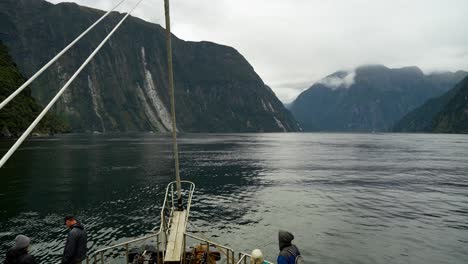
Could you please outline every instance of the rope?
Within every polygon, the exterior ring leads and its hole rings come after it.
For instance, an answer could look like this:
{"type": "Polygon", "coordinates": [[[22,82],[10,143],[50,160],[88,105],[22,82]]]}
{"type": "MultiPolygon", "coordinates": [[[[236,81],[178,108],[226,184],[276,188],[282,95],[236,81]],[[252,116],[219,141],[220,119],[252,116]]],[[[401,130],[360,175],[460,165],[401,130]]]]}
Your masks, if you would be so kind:
{"type": "Polygon", "coordinates": [[[119,22],[106,37],[85,61],[73,75],[69,80],[59,91],[55,96],[31,124],[28,128],[2,158],[0,161],[0,168],[2,167],[22,143],[41,120],[54,104],[60,97],[74,80],[78,75],[97,53],[113,34],[121,25],[134,10],[143,0],[139,0],[137,3],[119,22]]]}
{"type": "Polygon", "coordinates": [[[0,110],[5,106],[13,99],[23,90],[38,77],[57,60],[77,42],[84,36],[93,28],[98,24],[107,16],[114,10],[119,6],[126,0],[122,0],[111,9],[102,16],[80,35],[67,46],[59,53],[31,77],[24,83],[15,91],[2,102],[0,104],[0,110]]]}
{"type": "Polygon", "coordinates": [[[172,129],[173,152],[175,163],[175,171],[177,190],[178,201],[178,205],[179,209],[183,209],[182,208],[181,187],[179,169],[179,159],[178,154],[177,135],[176,123],[175,104],[174,88],[173,71],[172,51],[171,42],[170,16],[169,4],[169,0],[164,0],[165,13],[166,33],[166,44],[167,52],[168,70],[168,74],[170,93],[171,109],[172,129]]]}

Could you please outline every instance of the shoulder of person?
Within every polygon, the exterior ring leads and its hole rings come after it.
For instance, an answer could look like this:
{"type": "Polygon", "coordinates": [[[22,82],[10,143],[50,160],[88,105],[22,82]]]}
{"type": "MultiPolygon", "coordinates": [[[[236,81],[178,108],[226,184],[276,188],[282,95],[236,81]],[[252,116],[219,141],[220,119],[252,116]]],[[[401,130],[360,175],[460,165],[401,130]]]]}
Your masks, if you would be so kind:
{"type": "Polygon", "coordinates": [[[288,246],[286,247],[285,247],[280,251],[279,256],[288,257],[292,254],[288,251],[292,246],[288,246]]]}
{"type": "Polygon", "coordinates": [[[299,249],[296,245],[292,244],[292,246],[298,254],[300,254],[300,250],[299,249]]]}

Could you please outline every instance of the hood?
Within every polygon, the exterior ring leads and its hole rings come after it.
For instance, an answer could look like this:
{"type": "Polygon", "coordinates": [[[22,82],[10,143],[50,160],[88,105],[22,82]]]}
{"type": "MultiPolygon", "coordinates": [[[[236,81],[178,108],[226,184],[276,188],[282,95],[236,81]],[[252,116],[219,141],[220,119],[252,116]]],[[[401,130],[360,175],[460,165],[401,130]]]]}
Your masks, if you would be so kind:
{"type": "Polygon", "coordinates": [[[294,235],[288,231],[280,230],[278,234],[279,245],[279,249],[281,250],[285,247],[293,245],[291,243],[291,242],[294,238],[294,235]]]}

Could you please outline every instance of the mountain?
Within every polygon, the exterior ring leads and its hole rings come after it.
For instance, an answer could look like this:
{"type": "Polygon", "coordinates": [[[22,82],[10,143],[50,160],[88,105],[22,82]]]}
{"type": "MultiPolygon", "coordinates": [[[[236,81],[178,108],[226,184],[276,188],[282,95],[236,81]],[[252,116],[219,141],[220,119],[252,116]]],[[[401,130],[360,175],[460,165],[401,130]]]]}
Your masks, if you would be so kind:
{"type": "MultiPolygon", "coordinates": [[[[441,96],[429,99],[424,104],[405,115],[404,117],[395,124],[391,130],[394,132],[432,132],[433,120],[449,103],[457,94],[459,90],[464,86],[460,83],[452,89],[445,93],[441,96]]],[[[464,72],[459,71],[462,76],[464,72]]]]}
{"type": "MultiPolygon", "coordinates": [[[[58,101],[54,111],[64,116],[74,131],[169,131],[171,127],[166,58],[165,31],[161,26],[130,16],[58,101]]],[[[185,41],[172,36],[173,49],[177,126],[180,132],[265,132],[296,131],[300,129],[296,121],[277,98],[272,90],[264,83],[244,57],[233,48],[209,42],[195,42],[185,41]]],[[[10,48],[13,59],[27,76],[31,75],[103,14],[103,11],[80,6],[73,3],[52,4],[41,0],[2,0],[0,4],[0,39],[10,48]]],[[[43,104],[47,103],[111,29],[124,15],[113,12],[37,80],[32,87],[32,94],[43,104]]]]}
{"type": "Polygon", "coordinates": [[[454,73],[448,72],[425,75],[417,66],[392,69],[381,65],[366,65],[357,68],[353,71],[339,71],[332,74],[315,83],[308,89],[299,95],[290,107],[292,113],[306,131],[349,131],[353,132],[386,131],[391,128],[393,124],[409,112],[422,104],[431,97],[439,96],[448,90],[468,74],[467,72],[458,72],[454,73]]]}
{"type": "Polygon", "coordinates": [[[441,111],[436,114],[432,120],[428,128],[429,132],[446,133],[468,133],[468,77],[467,77],[461,82],[452,90],[450,92],[454,91],[454,94],[441,110],[441,111]]]}
{"type": "MultiPolygon", "coordinates": [[[[42,108],[31,95],[30,89],[26,89],[0,111],[0,137],[13,135],[17,136],[24,131],[37,116],[42,109],[42,108]]],[[[0,101],[2,101],[14,91],[18,87],[22,84],[25,80],[19,71],[9,55],[6,47],[0,41],[0,101]]],[[[53,115],[49,114],[44,117],[42,123],[41,121],[34,132],[45,133],[49,134],[53,133],[66,132],[69,128],[53,115]]]]}

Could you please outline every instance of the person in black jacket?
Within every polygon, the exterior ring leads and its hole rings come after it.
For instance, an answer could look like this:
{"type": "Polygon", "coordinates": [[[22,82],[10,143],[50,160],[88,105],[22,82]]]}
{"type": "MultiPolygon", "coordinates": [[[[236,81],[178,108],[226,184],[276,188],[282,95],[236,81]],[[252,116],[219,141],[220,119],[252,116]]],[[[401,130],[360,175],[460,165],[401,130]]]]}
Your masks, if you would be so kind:
{"type": "Polygon", "coordinates": [[[80,263],[86,258],[87,250],[87,235],[85,230],[82,224],[77,221],[74,216],[68,214],[65,218],[65,224],[70,230],[68,234],[61,263],[64,264],[75,264],[80,263]]]}
{"type": "Polygon", "coordinates": [[[15,245],[7,251],[6,258],[4,262],[4,264],[36,264],[34,257],[30,254],[29,254],[28,250],[30,242],[30,238],[26,236],[22,235],[18,235],[15,239],[15,245]]]}
{"type": "Polygon", "coordinates": [[[288,231],[280,230],[278,235],[280,252],[277,259],[277,263],[280,264],[295,264],[296,262],[296,258],[301,255],[299,250],[297,246],[291,243],[294,238],[294,235],[288,231]]]}

